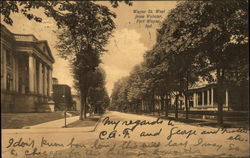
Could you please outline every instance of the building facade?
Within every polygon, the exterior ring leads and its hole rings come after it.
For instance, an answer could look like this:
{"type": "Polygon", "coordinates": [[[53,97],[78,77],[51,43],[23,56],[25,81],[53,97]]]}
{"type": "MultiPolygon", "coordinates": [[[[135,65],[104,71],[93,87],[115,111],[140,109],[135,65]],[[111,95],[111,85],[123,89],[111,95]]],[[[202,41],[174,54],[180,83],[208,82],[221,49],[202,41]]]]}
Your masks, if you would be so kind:
{"type": "Polygon", "coordinates": [[[71,93],[71,89],[68,85],[62,84],[54,84],[53,87],[53,99],[55,103],[55,109],[58,110],[74,110],[73,107],[73,102],[71,93]]]}
{"type": "MultiPolygon", "coordinates": [[[[218,101],[219,96],[216,84],[209,84],[200,87],[190,89],[188,92],[188,105],[190,108],[190,110],[213,110],[211,111],[217,110],[218,106],[218,101]]],[[[221,95],[223,106],[223,110],[226,111],[245,111],[249,109],[248,94],[248,86],[246,85],[236,86],[232,86],[226,85],[221,91],[223,92],[219,95],[221,95]]]]}
{"type": "Polygon", "coordinates": [[[38,40],[34,35],[30,34],[15,34],[9,31],[5,26],[1,24],[1,108],[2,112],[38,112],[53,111],[54,106],[52,102],[50,102],[52,98],[51,92],[52,90],[52,74],[54,59],[52,55],[51,51],[48,45],[47,41],[42,40],[38,40]]]}

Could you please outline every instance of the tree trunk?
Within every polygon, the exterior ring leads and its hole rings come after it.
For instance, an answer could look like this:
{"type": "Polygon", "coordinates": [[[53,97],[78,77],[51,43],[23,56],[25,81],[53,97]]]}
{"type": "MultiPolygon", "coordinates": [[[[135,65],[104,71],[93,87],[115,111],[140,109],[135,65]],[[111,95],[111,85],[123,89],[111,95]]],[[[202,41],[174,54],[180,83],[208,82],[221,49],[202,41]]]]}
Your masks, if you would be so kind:
{"type": "Polygon", "coordinates": [[[85,86],[81,87],[81,93],[80,91],[81,95],[81,108],[80,115],[79,119],[81,120],[86,119],[87,105],[87,92],[85,87],[83,87],[85,86]]]}
{"type": "Polygon", "coordinates": [[[222,99],[223,87],[223,77],[224,73],[222,69],[217,69],[217,97],[218,107],[217,122],[220,125],[224,124],[223,123],[223,103],[222,99]]]}
{"type": "Polygon", "coordinates": [[[152,108],[153,114],[154,116],[155,108],[155,100],[154,91],[153,89],[152,98],[152,104],[153,110],[152,108]]]}
{"type": "Polygon", "coordinates": [[[141,100],[141,112],[144,113],[145,111],[144,102],[142,98],[141,100]]]}
{"type": "Polygon", "coordinates": [[[164,112],[164,95],[162,95],[160,99],[161,99],[161,107],[159,111],[160,111],[160,113],[164,112]]]}
{"type": "Polygon", "coordinates": [[[81,104],[80,113],[79,120],[83,120],[83,105],[84,107],[83,102],[82,95],[80,99],[81,99],[81,104]]]}
{"type": "Polygon", "coordinates": [[[175,97],[175,105],[176,103],[175,110],[175,118],[178,119],[178,104],[179,96],[178,93],[175,97]]]}
{"type": "Polygon", "coordinates": [[[83,116],[85,120],[87,117],[86,115],[87,111],[87,94],[85,92],[84,96],[83,100],[84,98],[84,107],[83,116]]]}
{"type": "Polygon", "coordinates": [[[80,113],[79,120],[83,120],[84,118],[83,119],[84,112],[84,108],[85,104],[84,101],[85,103],[84,98],[84,94],[82,93],[84,93],[81,89],[81,93],[80,91],[81,94],[80,95],[81,104],[80,113]]]}
{"type": "Polygon", "coordinates": [[[165,106],[165,115],[168,119],[168,109],[169,103],[168,98],[168,94],[166,95],[165,106]]]}
{"type": "Polygon", "coordinates": [[[138,113],[139,107],[139,103],[137,101],[136,106],[136,113],[138,113]]]}
{"type": "Polygon", "coordinates": [[[186,119],[189,119],[189,114],[188,116],[189,112],[188,99],[188,97],[187,92],[184,94],[185,98],[185,110],[186,108],[185,115],[186,119]]]}

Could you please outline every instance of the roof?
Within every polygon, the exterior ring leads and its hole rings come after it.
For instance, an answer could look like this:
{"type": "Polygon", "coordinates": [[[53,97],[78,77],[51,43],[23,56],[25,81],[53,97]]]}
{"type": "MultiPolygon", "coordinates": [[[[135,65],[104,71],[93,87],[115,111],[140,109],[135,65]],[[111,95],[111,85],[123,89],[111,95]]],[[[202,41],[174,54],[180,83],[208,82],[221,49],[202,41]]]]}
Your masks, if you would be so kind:
{"type": "Polygon", "coordinates": [[[1,32],[4,31],[6,31],[4,32],[8,34],[6,35],[12,36],[12,39],[16,42],[33,43],[36,47],[36,49],[39,49],[40,53],[41,53],[45,56],[49,58],[54,64],[55,60],[52,54],[51,50],[47,41],[48,40],[39,40],[32,34],[17,34],[10,32],[2,23],[1,25],[1,32]],[[45,46],[48,53],[48,54],[42,50],[41,49],[39,46],[39,44],[43,44],[45,46]]]}
{"type": "Polygon", "coordinates": [[[191,88],[187,91],[189,92],[200,91],[204,90],[209,89],[212,87],[215,87],[217,85],[213,83],[211,84],[209,84],[197,87],[193,88],[191,88]]]}

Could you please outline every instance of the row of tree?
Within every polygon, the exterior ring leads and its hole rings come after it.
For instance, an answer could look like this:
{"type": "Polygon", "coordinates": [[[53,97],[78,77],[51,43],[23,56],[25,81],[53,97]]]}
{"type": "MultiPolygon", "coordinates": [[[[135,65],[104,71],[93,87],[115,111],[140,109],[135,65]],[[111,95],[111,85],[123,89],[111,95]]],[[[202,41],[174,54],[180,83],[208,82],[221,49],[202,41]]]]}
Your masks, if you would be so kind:
{"type": "MultiPolygon", "coordinates": [[[[108,102],[107,93],[104,87],[104,82],[100,82],[96,80],[103,80],[105,75],[101,75],[104,77],[96,77],[104,71],[97,68],[101,62],[100,57],[105,50],[104,48],[115,27],[113,20],[116,16],[107,6],[95,3],[95,1],[56,1],[1,1],[0,6],[0,12],[4,22],[11,25],[13,24],[13,20],[10,16],[14,13],[21,13],[30,20],[34,20],[41,23],[43,19],[37,15],[36,15],[31,11],[38,9],[42,10],[47,17],[54,19],[58,27],[58,41],[57,48],[59,52],[59,55],[69,61],[72,66],[72,73],[74,77],[75,83],[81,97],[81,109],[80,120],[85,119],[88,105],[87,99],[94,104],[93,98],[98,98],[101,96],[93,95],[97,91],[101,93],[102,101],[108,102]],[[98,86],[94,85],[99,82],[98,86]]],[[[111,5],[116,8],[122,0],[110,0],[111,5]]],[[[131,2],[124,0],[125,4],[131,5],[131,2]]]]}
{"type": "Polygon", "coordinates": [[[223,123],[223,89],[228,85],[241,85],[248,80],[248,50],[247,7],[248,3],[247,0],[239,0],[222,1],[212,0],[210,1],[184,1],[178,2],[177,7],[169,12],[166,18],[163,22],[160,29],[157,30],[157,36],[156,43],[152,49],[144,54],[144,61],[135,67],[128,77],[123,78],[116,82],[111,96],[112,102],[112,106],[120,110],[128,109],[135,112],[138,111],[138,106],[147,106],[150,111],[155,111],[155,98],[159,98],[161,106],[161,110],[168,116],[169,104],[169,100],[173,95],[175,98],[175,116],[178,117],[179,101],[180,96],[185,96],[185,103],[186,119],[188,119],[189,108],[187,102],[187,93],[190,87],[194,85],[197,81],[204,80],[217,84],[218,120],[219,125],[223,123]]]}

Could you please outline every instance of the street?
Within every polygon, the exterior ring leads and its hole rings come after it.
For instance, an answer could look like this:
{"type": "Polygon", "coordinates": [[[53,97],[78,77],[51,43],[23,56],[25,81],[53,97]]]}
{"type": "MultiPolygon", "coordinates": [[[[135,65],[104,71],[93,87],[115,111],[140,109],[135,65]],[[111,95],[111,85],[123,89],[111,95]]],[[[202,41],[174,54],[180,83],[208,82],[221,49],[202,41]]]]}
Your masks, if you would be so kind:
{"type": "Polygon", "coordinates": [[[2,153],[4,157],[79,157],[181,157],[200,157],[204,156],[219,157],[229,157],[235,155],[248,157],[249,153],[249,131],[242,129],[221,129],[209,127],[197,127],[195,126],[168,120],[157,119],[156,117],[123,113],[114,111],[107,111],[98,122],[96,127],[91,128],[69,128],[47,129],[22,129],[16,130],[16,133],[6,130],[2,130],[3,134],[2,141],[3,149],[2,153]]]}

